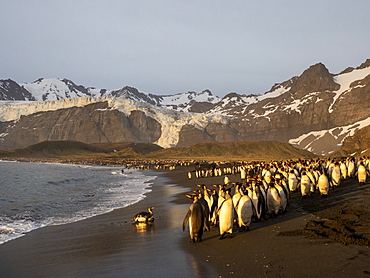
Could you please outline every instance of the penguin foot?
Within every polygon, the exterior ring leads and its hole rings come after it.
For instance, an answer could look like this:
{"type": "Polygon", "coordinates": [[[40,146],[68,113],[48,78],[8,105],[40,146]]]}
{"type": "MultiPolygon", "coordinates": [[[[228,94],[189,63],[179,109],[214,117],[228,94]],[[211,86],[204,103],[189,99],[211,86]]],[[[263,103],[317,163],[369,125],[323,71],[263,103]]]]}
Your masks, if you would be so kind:
{"type": "Polygon", "coordinates": [[[228,237],[231,238],[232,238],[232,233],[228,233],[227,232],[223,233],[220,237],[219,240],[225,239],[227,234],[228,234],[228,237]]]}

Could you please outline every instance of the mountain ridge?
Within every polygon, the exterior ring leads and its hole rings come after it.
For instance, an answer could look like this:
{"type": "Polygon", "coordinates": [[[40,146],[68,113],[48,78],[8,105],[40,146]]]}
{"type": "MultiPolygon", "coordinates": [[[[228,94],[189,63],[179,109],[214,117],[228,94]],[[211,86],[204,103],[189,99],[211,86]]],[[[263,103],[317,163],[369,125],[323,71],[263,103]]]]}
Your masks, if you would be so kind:
{"type": "MultiPolygon", "coordinates": [[[[24,146],[18,138],[35,138],[26,143],[31,144],[44,139],[66,139],[66,130],[75,130],[73,135],[69,135],[73,141],[84,136],[87,143],[117,142],[122,139],[138,143],[155,143],[165,148],[177,146],[185,147],[189,145],[206,142],[244,141],[257,140],[273,140],[290,143],[297,147],[309,150],[320,155],[326,155],[338,149],[346,137],[351,136],[359,129],[370,124],[370,58],[356,68],[349,67],[338,74],[331,74],[322,62],[311,66],[298,76],[293,77],[281,83],[275,83],[267,93],[256,95],[243,95],[236,93],[229,93],[221,99],[212,95],[210,91],[180,93],[168,96],[159,96],[142,92],[132,87],[127,86],[117,90],[108,90],[84,87],[66,79],[49,79],[40,79],[32,85],[20,85],[16,90],[14,82],[12,87],[15,93],[27,87],[34,93],[17,95],[28,100],[27,104],[19,105],[3,105],[0,109],[0,148],[5,149],[24,146]],[[59,130],[54,126],[45,125],[46,119],[44,113],[48,113],[49,117],[58,118],[59,130]],[[76,125],[76,120],[72,120],[73,116],[87,119],[71,129],[71,125],[76,125]],[[52,101],[40,102],[31,101],[31,95],[36,99],[56,99],[52,101]],[[97,105],[94,109],[82,109],[93,103],[97,105]],[[64,117],[71,120],[68,124],[63,122],[64,117]],[[62,112],[55,112],[59,109],[70,109],[62,112]],[[114,123],[112,128],[105,122],[114,123]],[[44,133],[51,129],[53,133],[44,133]],[[33,113],[39,113],[36,118],[33,113]],[[143,128],[148,128],[148,134],[143,128]]],[[[7,97],[7,103],[11,101],[11,93],[3,90],[9,87],[2,81],[0,91],[3,97],[7,97]]]]}

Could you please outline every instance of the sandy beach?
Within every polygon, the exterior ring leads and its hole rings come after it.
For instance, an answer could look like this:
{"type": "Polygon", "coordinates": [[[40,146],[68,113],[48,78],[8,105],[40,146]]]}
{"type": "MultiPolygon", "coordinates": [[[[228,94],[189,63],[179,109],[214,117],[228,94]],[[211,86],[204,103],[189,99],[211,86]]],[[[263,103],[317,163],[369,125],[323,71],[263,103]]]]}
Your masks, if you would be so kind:
{"type": "MultiPolygon", "coordinates": [[[[182,232],[182,223],[191,201],[183,195],[195,189],[198,182],[208,185],[222,182],[222,177],[215,177],[204,179],[188,179],[186,175],[189,168],[181,167],[172,171],[145,171],[149,175],[159,175],[152,185],[152,191],[141,201],[128,207],[78,222],[64,225],[47,227],[35,230],[18,239],[0,245],[0,277],[350,277],[370,277],[370,254],[368,245],[344,244],[334,240],[334,237],[323,238],[307,233],[306,224],[313,219],[317,223],[322,220],[335,219],[335,212],[356,208],[361,215],[369,211],[369,185],[360,186],[353,180],[346,181],[325,200],[313,195],[305,204],[298,194],[291,196],[288,212],[273,218],[252,224],[249,232],[235,232],[231,239],[219,240],[218,228],[212,227],[211,232],[205,232],[202,243],[190,243],[188,231],[182,232]],[[155,222],[151,225],[131,225],[131,216],[151,206],[155,206],[155,222]]],[[[356,229],[368,229],[369,220],[360,219],[356,229]]],[[[238,181],[239,177],[233,174],[231,181],[238,181]]]]}

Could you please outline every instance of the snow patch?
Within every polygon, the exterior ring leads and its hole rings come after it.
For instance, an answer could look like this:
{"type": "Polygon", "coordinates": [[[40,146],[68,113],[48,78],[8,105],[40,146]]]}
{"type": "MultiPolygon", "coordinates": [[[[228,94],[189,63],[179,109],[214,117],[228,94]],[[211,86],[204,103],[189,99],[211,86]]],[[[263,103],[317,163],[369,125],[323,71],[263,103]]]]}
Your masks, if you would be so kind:
{"type": "Polygon", "coordinates": [[[272,91],[256,97],[258,102],[268,98],[274,98],[279,96],[289,91],[290,89],[290,87],[284,87],[281,85],[279,85],[276,89],[272,91]]]}
{"type": "Polygon", "coordinates": [[[27,90],[35,97],[37,101],[42,101],[46,100],[46,98],[50,101],[57,100],[68,97],[68,98],[72,98],[84,96],[81,92],[79,95],[76,91],[71,91],[67,85],[61,80],[57,78],[52,78],[48,79],[41,79],[35,82],[29,84],[25,83],[18,84],[23,87],[27,90]]]}
{"type": "Polygon", "coordinates": [[[364,79],[366,76],[370,74],[370,67],[354,70],[348,73],[341,74],[334,77],[334,81],[340,85],[340,86],[339,90],[335,91],[334,90],[335,95],[332,103],[329,107],[329,113],[333,113],[333,107],[338,98],[345,92],[349,90],[350,90],[350,84],[355,81],[364,79]]]}
{"type": "MultiPolygon", "coordinates": [[[[294,98],[292,101],[290,105],[284,106],[286,107],[282,110],[284,111],[289,109],[297,112],[300,114],[301,114],[301,110],[298,108],[308,102],[310,100],[320,92],[313,92],[305,96],[301,99],[295,100],[294,98]]],[[[323,101],[322,99],[317,99],[316,102],[323,101]]]]}
{"type": "Polygon", "coordinates": [[[302,135],[296,138],[290,139],[288,142],[293,145],[297,145],[301,148],[309,150],[312,150],[311,147],[313,143],[321,139],[326,135],[329,134],[336,140],[342,138],[340,142],[338,142],[338,147],[342,144],[344,139],[349,136],[353,136],[356,131],[366,126],[370,125],[370,117],[366,119],[346,126],[336,127],[327,130],[313,131],[302,135]],[[313,137],[315,139],[309,141],[304,145],[302,145],[303,141],[309,138],[309,137],[313,137]]]}

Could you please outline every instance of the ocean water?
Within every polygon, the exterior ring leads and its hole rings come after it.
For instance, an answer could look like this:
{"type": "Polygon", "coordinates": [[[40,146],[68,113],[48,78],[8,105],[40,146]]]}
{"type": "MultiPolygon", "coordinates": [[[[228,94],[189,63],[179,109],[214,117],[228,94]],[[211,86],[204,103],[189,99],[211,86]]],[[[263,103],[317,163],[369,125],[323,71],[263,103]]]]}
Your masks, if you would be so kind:
{"type": "Polygon", "coordinates": [[[65,164],[41,163],[13,162],[0,161],[0,244],[19,237],[32,230],[46,226],[70,223],[108,212],[118,208],[126,207],[143,199],[145,193],[151,191],[149,181],[153,180],[156,176],[144,175],[141,170],[133,169],[124,169],[124,173],[121,172],[122,167],[90,166],[65,164]]]}

